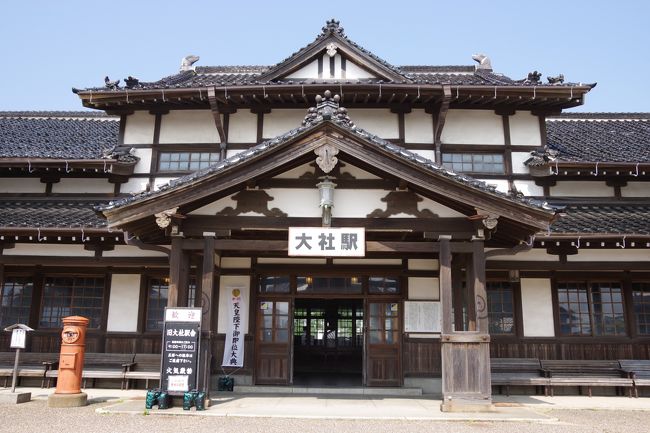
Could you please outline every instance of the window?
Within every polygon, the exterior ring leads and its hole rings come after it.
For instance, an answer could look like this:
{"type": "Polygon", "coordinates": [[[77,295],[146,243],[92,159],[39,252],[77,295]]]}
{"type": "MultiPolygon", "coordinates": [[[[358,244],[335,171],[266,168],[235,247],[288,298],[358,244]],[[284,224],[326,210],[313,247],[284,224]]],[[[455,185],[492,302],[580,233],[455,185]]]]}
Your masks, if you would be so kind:
{"type": "Polygon", "coordinates": [[[78,315],[90,319],[88,327],[98,329],[100,325],[103,306],[104,288],[104,277],[72,277],[58,276],[56,277],[45,277],[43,291],[43,298],[40,322],[40,328],[60,328],[62,324],[61,319],[68,316],[78,315]]]}
{"type": "Polygon", "coordinates": [[[219,152],[161,152],[159,155],[158,171],[194,171],[205,168],[218,161],[219,161],[219,152]]]}
{"type": "Polygon", "coordinates": [[[369,279],[368,289],[370,294],[396,294],[400,292],[399,278],[395,277],[376,277],[370,276],[369,279]]]}
{"type": "Polygon", "coordinates": [[[509,282],[495,281],[488,281],[486,286],[488,309],[488,325],[490,334],[514,334],[515,332],[513,293],[512,287],[509,282]]]}
{"type": "Polygon", "coordinates": [[[357,294],[362,292],[362,282],[360,277],[317,277],[305,276],[307,277],[297,276],[297,292],[300,293],[353,293],[357,294]]]}
{"type": "Polygon", "coordinates": [[[259,291],[262,293],[290,293],[290,278],[287,276],[266,276],[261,278],[260,282],[259,291]]]}
{"type": "Polygon", "coordinates": [[[650,334],[650,282],[636,282],[632,284],[632,295],[634,312],[636,319],[637,334],[650,334]]]}
{"type": "Polygon", "coordinates": [[[164,310],[167,305],[169,278],[150,278],[148,284],[148,292],[146,330],[148,331],[163,330],[164,310]]]}
{"type": "Polygon", "coordinates": [[[563,282],[557,284],[560,330],[562,335],[587,336],[592,335],[597,336],[608,335],[612,336],[625,335],[626,330],[623,303],[623,292],[620,282],[563,282]]]}
{"type": "Polygon", "coordinates": [[[443,153],[442,158],[443,166],[457,172],[487,173],[494,174],[500,174],[504,173],[504,166],[503,155],[499,154],[467,153],[443,153]]]}
{"type": "Polygon", "coordinates": [[[0,305],[0,326],[3,328],[16,323],[20,323],[27,324],[29,320],[30,308],[32,299],[33,283],[31,277],[21,277],[7,276],[2,287],[0,305]]]}

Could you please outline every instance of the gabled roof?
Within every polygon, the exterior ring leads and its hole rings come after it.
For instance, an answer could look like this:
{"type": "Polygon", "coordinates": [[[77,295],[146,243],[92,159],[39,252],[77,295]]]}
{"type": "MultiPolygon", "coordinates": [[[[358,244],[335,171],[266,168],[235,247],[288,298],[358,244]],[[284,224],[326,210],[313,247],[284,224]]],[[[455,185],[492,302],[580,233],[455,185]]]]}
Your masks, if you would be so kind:
{"type": "Polygon", "coordinates": [[[397,68],[349,39],[338,21],[331,19],[326,23],[321,32],[314,41],[291,55],[261,74],[259,78],[262,81],[274,81],[282,78],[313,60],[327,50],[327,46],[332,44],[346,56],[378,77],[388,82],[409,82],[410,80],[397,68]]]}
{"type": "Polygon", "coordinates": [[[134,163],[138,160],[127,152],[116,152],[119,127],[119,117],[109,116],[92,112],[0,112],[0,159],[10,158],[17,159],[86,160],[116,159],[121,162],[128,163],[134,163]]]}
{"type": "Polygon", "coordinates": [[[159,190],[117,200],[99,208],[109,220],[109,226],[120,227],[173,207],[186,206],[186,211],[201,206],[206,198],[234,192],[236,188],[245,187],[246,182],[273,170],[314,159],[314,151],[325,144],[333,144],[339,151],[338,159],[348,158],[380,173],[404,180],[420,193],[429,194],[454,202],[473,215],[479,209],[502,216],[518,223],[539,229],[546,228],[555,215],[544,203],[537,200],[498,192],[495,188],[463,174],[459,174],[438,165],[434,162],[356,127],[347,115],[347,109],[338,106],[338,97],[326,92],[325,98],[320,98],[317,108],[311,108],[301,126],[209,167],[173,181],[159,190]]]}

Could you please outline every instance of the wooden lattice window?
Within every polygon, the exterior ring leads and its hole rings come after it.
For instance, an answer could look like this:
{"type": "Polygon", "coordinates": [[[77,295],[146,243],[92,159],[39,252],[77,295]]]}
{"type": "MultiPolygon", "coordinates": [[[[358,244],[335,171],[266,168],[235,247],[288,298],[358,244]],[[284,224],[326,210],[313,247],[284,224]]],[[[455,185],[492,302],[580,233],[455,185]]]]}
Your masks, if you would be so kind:
{"type": "Polygon", "coordinates": [[[68,316],[82,316],[89,319],[88,327],[96,329],[100,327],[103,307],[105,281],[104,277],[90,276],[46,276],[44,280],[42,306],[39,324],[41,328],[59,328],[63,325],[61,319],[68,316]]]}
{"type": "Polygon", "coordinates": [[[17,323],[27,324],[29,318],[32,299],[33,287],[33,282],[31,277],[7,276],[4,280],[1,293],[0,308],[0,326],[5,327],[17,323]]]}
{"type": "Polygon", "coordinates": [[[623,291],[620,282],[562,282],[557,285],[560,331],[562,335],[588,336],[617,335],[625,335],[626,329],[623,302],[623,291]]]}
{"type": "Polygon", "coordinates": [[[632,284],[632,291],[633,305],[636,322],[637,334],[650,334],[650,282],[636,282],[632,284]]]}
{"type": "Polygon", "coordinates": [[[146,330],[150,331],[163,330],[164,310],[168,302],[169,278],[149,278],[148,283],[147,312],[146,325],[146,330]]]}
{"type": "Polygon", "coordinates": [[[489,334],[515,334],[515,324],[513,294],[511,283],[504,281],[487,281],[486,288],[488,304],[488,312],[489,334]]]}

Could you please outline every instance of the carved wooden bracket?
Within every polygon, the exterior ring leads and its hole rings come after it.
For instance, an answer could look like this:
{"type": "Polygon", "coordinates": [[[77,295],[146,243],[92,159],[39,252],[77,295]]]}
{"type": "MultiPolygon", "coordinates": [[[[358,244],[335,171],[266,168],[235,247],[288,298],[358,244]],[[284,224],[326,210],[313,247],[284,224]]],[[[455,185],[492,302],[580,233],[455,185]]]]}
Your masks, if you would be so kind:
{"type": "Polygon", "coordinates": [[[174,215],[177,213],[178,207],[176,207],[161,212],[154,215],[156,219],[156,223],[160,228],[165,229],[170,225],[173,214],[174,215]]]}

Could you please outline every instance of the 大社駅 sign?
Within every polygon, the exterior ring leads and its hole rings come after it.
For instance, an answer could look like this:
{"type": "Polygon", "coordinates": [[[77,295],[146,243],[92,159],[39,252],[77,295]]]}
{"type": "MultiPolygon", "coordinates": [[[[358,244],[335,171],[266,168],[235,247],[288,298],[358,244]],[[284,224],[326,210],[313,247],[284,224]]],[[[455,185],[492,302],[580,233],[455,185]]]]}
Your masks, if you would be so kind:
{"type": "Polygon", "coordinates": [[[365,229],[361,227],[349,228],[305,227],[289,227],[288,252],[288,256],[317,256],[340,257],[365,257],[365,229]]]}

